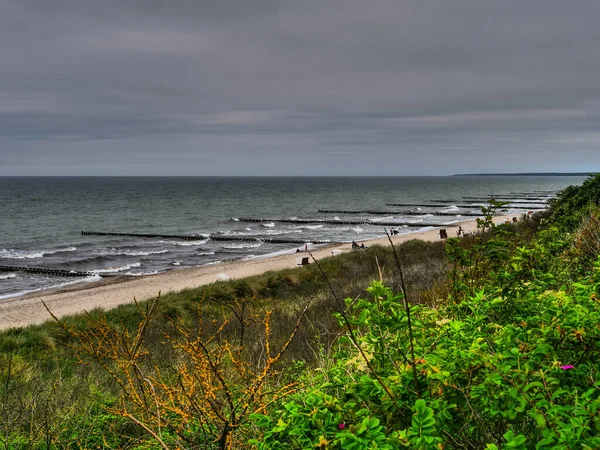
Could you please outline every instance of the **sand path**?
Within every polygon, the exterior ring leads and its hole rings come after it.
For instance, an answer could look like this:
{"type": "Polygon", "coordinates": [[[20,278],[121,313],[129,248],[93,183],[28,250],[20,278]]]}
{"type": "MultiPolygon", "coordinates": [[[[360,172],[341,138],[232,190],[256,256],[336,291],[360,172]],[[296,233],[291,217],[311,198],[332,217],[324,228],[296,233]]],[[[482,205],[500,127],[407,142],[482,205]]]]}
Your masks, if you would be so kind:
{"type": "MultiPolygon", "coordinates": [[[[225,274],[233,279],[241,278],[273,271],[297,267],[300,257],[308,255],[301,253],[294,253],[267,258],[232,262],[189,269],[175,270],[160,274],[142,277],[132,277],[123,282],[111,282],[85,283],[70,286],[66,291],[42,291],[19,297],[0,300],[0,329],[22,326],[43,322],[51,318],[41,302],[42,299],[56,316],[61,317],[98,308],[110,309],[122,304],[131,303],[134,299],[143,300],[154,297],[159,293],[177,292],[189,288],[194,288],[212,283],[218,280],[218,275],[225,274]]],[[[351,244],[334,244],[311,250],[312,255],[318,260],[351,250],[351,244]]],[[[431,241],[440,240],[438,228],[433,230],[392,237],[394,244],[416,239],[431,241]]],[[[459,223],[466,232],[476,231],[476,220],[469,220],[459,223]]],[[[389,245],[389,240],[385,237],[364,242],[368,245],[389,245]]],[[[497,216],[494,221],[500,224],[513,216],[497,216]]],[[[455,236],[457,228],[448,228],[448,236],[455,236]]]]}

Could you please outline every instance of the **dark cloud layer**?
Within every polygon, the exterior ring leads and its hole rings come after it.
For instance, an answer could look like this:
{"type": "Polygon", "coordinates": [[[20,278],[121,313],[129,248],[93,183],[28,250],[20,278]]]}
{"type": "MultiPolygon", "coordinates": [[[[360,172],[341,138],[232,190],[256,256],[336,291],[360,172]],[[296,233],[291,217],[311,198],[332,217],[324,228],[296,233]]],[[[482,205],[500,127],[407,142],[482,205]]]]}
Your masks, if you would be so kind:
{"type": "Polygon", "coordinates": [[[52,0],[0,0],[0,175],[86,175],[90,174],[241,175],[410,175],[467,172],[600,170],[600,1],[529,0],[500,2],[489,0],[301,0],[52,0]]]}

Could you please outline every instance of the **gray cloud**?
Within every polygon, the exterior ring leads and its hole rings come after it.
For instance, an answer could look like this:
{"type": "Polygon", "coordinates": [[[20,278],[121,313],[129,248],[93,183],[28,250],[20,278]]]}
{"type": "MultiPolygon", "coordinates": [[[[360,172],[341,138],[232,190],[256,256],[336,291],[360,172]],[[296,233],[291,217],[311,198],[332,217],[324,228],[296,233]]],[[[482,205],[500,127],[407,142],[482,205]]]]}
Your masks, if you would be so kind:
{"type": "Polygon", "coordinates": [[[169,2],[132,0],[84,0],[24,1],[0,0],[0,175],[39,174],[259,174],[404,175],[483,171],[537,171],[600,170],[600,33],[597,23],[600,1],[532,0],[500,2],[484,0],[375,0],[368,2],[351,0],[173,0],[169,2]]]}

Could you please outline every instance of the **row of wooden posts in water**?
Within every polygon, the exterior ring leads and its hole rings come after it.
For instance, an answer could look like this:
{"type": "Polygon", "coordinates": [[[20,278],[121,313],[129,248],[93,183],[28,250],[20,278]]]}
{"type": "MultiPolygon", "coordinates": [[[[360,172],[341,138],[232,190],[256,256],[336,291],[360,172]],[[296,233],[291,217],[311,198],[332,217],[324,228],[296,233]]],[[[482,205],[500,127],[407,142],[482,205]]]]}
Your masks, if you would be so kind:
{"type": "Polygon", "coordinates": [[[102,232],[94,231],[82,231],[81,234],[91,236],[91,235],[100,236],[119,236],[172,239],[190,241],[196,241],[209,239],[215,241],[242,241],[251,242],[276,243],[305,244],[311,243],[314,244],[328,244],[333,242],[329,240],[305,240],[297,239],[253,237],[247,236],[231,236],[181,235],[161,234],[139,233],[102,232]]]}
{"type": "MultiPolygon", "coordinates": [[[[35,274],[39,274],[55,276],[70,277],[88,277],[96,275],[94,272],[80,271],[69,270],[49,268],[34,267],[20,266],[0,266],[0,272],[23,272],[35,274]]],[[[105,277],[114,276],[114,274],[99,274],[100,276],[105,277]]]]}

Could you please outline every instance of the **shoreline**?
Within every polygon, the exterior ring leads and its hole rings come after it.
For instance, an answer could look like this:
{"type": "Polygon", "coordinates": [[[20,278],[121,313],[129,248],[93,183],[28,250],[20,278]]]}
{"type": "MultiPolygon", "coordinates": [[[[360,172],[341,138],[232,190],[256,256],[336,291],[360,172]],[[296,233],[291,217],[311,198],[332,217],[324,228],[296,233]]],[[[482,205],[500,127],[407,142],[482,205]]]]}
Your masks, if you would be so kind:
{"type": "MultiPolygon", "coordinates": [[[[341,244],[329,244],[310,251],[311,257],[306,252],[285,254],[263,258],[240,260],[205,266],[167,271],[159,274],[136,277],[119,276],[92,282],[83,282],[42,291],[33,292],[20,296],[7,298],[0,301],[0,330],[42,323],[52,319],[42,303],[43,300],[57,318],[80,313],[97,308],[110,309],[123,304],[131,303],[135,300],[142,301],[164,294],[207,285],[223,279],[238,279],[273,271],[296,268],[300,259],[309,256],[311,263],[314,258],[318,260],[351,250],[351,242],[341,244]]],[[[392,243],[399,244],[412,240],[439,241],[439,230],[446,227],[441,226],[430,230],[392,236],[392,243]]],[[[455,236],[455,229],[460,225],[464,231],[472,233],[477,229],[476,218],[447,225],[450,237],[455,236]]],[[[368,240],[359,240],[367,245],[390,245],[387,236],[368,240]]],[[[515,217],[515,213],[494,217],[494,223],[502,223],[515,217]]]]}

